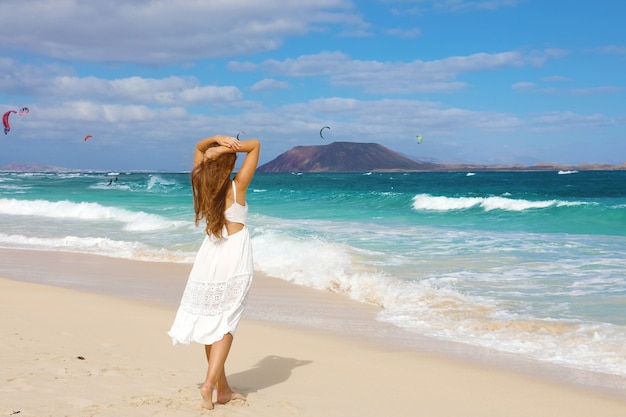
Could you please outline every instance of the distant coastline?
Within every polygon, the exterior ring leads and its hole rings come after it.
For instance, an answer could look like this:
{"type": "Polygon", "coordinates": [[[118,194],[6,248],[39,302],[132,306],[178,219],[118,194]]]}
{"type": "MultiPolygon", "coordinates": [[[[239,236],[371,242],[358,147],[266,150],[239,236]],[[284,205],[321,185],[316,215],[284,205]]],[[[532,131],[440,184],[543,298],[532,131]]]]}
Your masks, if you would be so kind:
{"type": "Polygon", "coordinates": [[[426,170],[430,172],[530,172],[559,171],[565,173],[571,173],[579,171],[611,171],[626,170],[626,162],[617,165],[605,164],[562,165],[554,163],[545,162],[527,166],[517,164],[511,165],[483,165],[461,164],[442,164],[441,168],[426,170]]]}
{"type": "MultiPolygon", "coordinates": [[[[293,163],[284,169],[268,170],[264,168],[267,164],[259,168],[259,172],[273,173],[290,172],[533,172],[552,171],[564,173],[572,173],[580,171],[611,171],[626,170],[626,162],[617,165],[605,164],[564,165],[555,163],[545,162],[527,166],[519,164],[507,165],[456,164],[441,164],[428,162],[412,161],[418,164],[413,167],[364,167],[360,169],[342,169],[331,166],[322,166],[316,169],[308,169],[293,163]]],[[[0,172],[9,173],[61,173],[84,172],[107,172],[111,170],[97,170],[75,169],[35,163],[21,163],[13,162],[0,167],[0,172]]],[[[161,172],[155,171],[137,170],[136,172],[161,172]]]]}
{"type": "Polygon", "coordinates": [[[66,168],[48,165],[37,163],[24,163],[12,162],[7,164],[0,168],[0,172],[30,172],[34,173],[41,172],[43,173],[48,172],[77,172],[80,170],[74,170],[66,168]]]}

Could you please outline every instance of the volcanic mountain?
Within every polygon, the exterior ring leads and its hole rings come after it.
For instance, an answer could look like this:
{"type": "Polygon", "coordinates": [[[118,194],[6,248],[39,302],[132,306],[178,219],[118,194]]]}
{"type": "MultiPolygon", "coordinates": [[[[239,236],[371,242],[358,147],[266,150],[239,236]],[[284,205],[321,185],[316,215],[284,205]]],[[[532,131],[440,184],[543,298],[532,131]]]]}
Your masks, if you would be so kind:
{"type": "Polygon", "coordinates": [[[328,145],[316,146],[298,146],[280,155],[273,160],[259,167],[257,171],[267,173],[290,172],[358,172],[381,171],[418,171],[435,170],[441,166],[437,164],[416,161],[401,155],[379,144],[373,143],[335,142],[328,145]]]}

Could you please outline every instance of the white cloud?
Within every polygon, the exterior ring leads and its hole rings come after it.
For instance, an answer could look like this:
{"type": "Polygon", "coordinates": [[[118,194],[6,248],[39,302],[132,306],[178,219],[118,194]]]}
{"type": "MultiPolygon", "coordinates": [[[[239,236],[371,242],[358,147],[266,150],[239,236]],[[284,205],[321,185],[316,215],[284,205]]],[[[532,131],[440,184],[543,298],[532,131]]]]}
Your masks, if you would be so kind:
{"type": "Polygon", "coordinates": [[[622,87],[612,86],[596,86],[598,87],[578,88],[570,90],[571,94],[576,95],[596,95],[615,94],[625,92],[626,88],[622,87]]]}
{"type": "Polygon", "coordinates": [[[535,88],[535,83],[529,82],[519,82],[512,85],[512,88],[516,90],[530,90],[535,88]]]}
{"type": "Polygon", "coordinates": [[[390,137],[400,137],[417,130],[444,135],[451,135],[460,129],[464,130],[475,128],[496,131],[516,129],[523,125],[523,121],[510,114],[502,113],[473,111],[456,107],[448,107],[440,103],[426,101],[393,99],[371,100],[367,101],[350,98],[332,97],[334,98],[319,99],[287,106],[280,110],[289,119],[301,119],[314,114],[327,116],[326,120],[348,126],[347,130],[342,132],[342,136],[349,135],[353,138],[372,136],[372,134],[378,134],[390,137]]]}
{"type": "Polygon", "coordinates": [[[543,82],[567,82],[573,80],[569,77],[559,76],[549,76],[545,77],[542,77],[540,80],[543,82]]]}
{"type": "Polygon", "coordinates": [[[3,0],[3,11],[0,15],[0,37],[11,40],[10,47],[57,59],[102,62],[176,63],[200,59],[257,53],[277,49],[285,37],[305,34],[323,25],[331,25],[346,22],[352,26],[362,20],[351,12],[351,3],[347,0],[227,0],[198,1],[192,0],[81,0],[38,1],[36,6],[31,2],[16,0],[3,0]]]}
{"type": "MultiPolygon", "coordinates": [[[[486,10],[495,10],[506,7],[514,7],[526,1],[527,0],[384,0],[385,3],[398,4],[405,4],[416,5],[419,7],[410,7],[408,10],[416,13],[420,10],[424,10],[429,8],[451,12],[465,11],[469,9],[486,10]]],[[[395,13],[399,13],[398,9],[394,9],[395,13]]]]}
{"type": "Polygon", "coordinates": [[[271,79],[264,79],[252,85],[251,90],[256,92],[260,91],[277,90],[282,90],[290,88],[290,84],[288,82],[271,79]]]}
{"type": "Polygon", "coordinates": [[[39,68],[29,65],[17,64],[11,60],[0,60],[0,69],[4,74],[0,79],[0,86],[3,90],[21,94],[26,94],[52,100],[81,99],[100,100],[105,102],[136,103],[148,105],[172,105],[176,106],[231,102],[243,100],[243,95],[237,87],[231,86],[203,86],[195,77],[185,77],[171,76],[159,79],[144,78],[136,76],[116,79],[105,79],[92,76],[79,78],[70,71],[59,66],[46,66],[39,68]]]}
{"type": "MultiPolygon", "coordinates": [[[[100,122],[108,124],[126,122],[139,122],[148,121],[169,120],[187,116],[187,112],[181,107],[159,108],[154,109],[144,105],[131,105],[105,104],[89,101],[69,101],[67,102],[62,102],[55,106],[45,107],[41,106],[37,108],[37,118],[40,120],[56,120],[63,124],[63,122],[74,121],[100,122]]],[[[114,124],[109,128],[114,129],[114,124]]]]}
{"type": "Polygon", "coordinates": [[[565,111],[566,112],[548,112],[535,116],[529,121],[532,131],[550,131],[574,129],[584,129],[611,126],[615,124],[615,121],[610,119],[603,115],[599,114],[583,115],[565,111]]]}
{"type": "Polygon", "coordinates": [[[397,37],[409,39],[416,38],[420,37],[422,33],[420,28],[416,28],[406,29],[402,28],[394,28],[388,30],[385,32],[387,35],[397,37]]]}
{"type": "Polygon", "coordinates": [[[599,52],[604,53],[602,54],[619,55],[626,55],[626,45],[608,45],[610,46],[605,46],[598,48],[599,52]]]}
{"type": "Polygon", "coordinates": [[[273,59],[256,64],[248,62],[230,62],[229,69],[236,71],[262,70],[275,74],[294,77],[328,76],[332,85],[359,87],[370,93],[384,93],[407,94],[422,92],[435,92],[452,91],[464,88],[466,83],[456,80],[465,73],[490,71],[497,69],[541,65],[551,58],[560,56],[554,49],[543,51],[533,51],[526,53],[515,51],[490,54],[486,53],[478,53],[466,56],[457,56],[431,61],[416,60],[411,62],[390,62],[355,60],[340,52],[324,52],[313,55],[304,55],[294,59],[277,60],[273,59]]]}

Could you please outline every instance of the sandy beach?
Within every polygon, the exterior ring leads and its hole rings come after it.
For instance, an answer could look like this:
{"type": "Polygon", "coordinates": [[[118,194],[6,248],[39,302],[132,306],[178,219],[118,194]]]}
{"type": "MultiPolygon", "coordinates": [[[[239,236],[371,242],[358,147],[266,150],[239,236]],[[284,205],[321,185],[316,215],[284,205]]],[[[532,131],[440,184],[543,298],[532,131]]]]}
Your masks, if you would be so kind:
{"type": "Polygon", "coordinates": [[[406,336],[391,327],[375,323],[376,308],[260,275],[255,276],[247,313],[238,330],[226,368],[230,383],[248,399],[219,406],[210,411],[201,409],[198,388],[206,372],[202,345],[173,346],[167,336],[190,265],[135,262],[103,257],[53,252],[0,250],[0,378],[0,415],[41,416],[192,416],[196,415],[276,417],[459,416],[493,417],[514,416],[623,417],[626,413],[626,394],[618,377],[612,387],[598,388],[589,374],[576,378],[565,372],[555,376],[549,367],[536,367],[530,372],[522,361],[509,361],[507,355],[464,355],[465,346],[445,345],[406,336]]]}

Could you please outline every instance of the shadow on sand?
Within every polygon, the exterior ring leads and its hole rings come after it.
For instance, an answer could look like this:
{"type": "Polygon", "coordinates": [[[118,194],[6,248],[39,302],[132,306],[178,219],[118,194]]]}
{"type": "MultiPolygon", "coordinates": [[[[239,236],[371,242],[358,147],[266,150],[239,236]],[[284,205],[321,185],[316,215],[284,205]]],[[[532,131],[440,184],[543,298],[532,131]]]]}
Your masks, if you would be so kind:
{"type": "Polygon", "coordinates": [[[246,371],[228,375],[228,380],[230,385],[237,388],[238,391],[245,395],[283,382],[289,379],[293,369],[312,363],[310,360],[301,360],[271,355],[262,359],[253,367],[246,371]]]}

